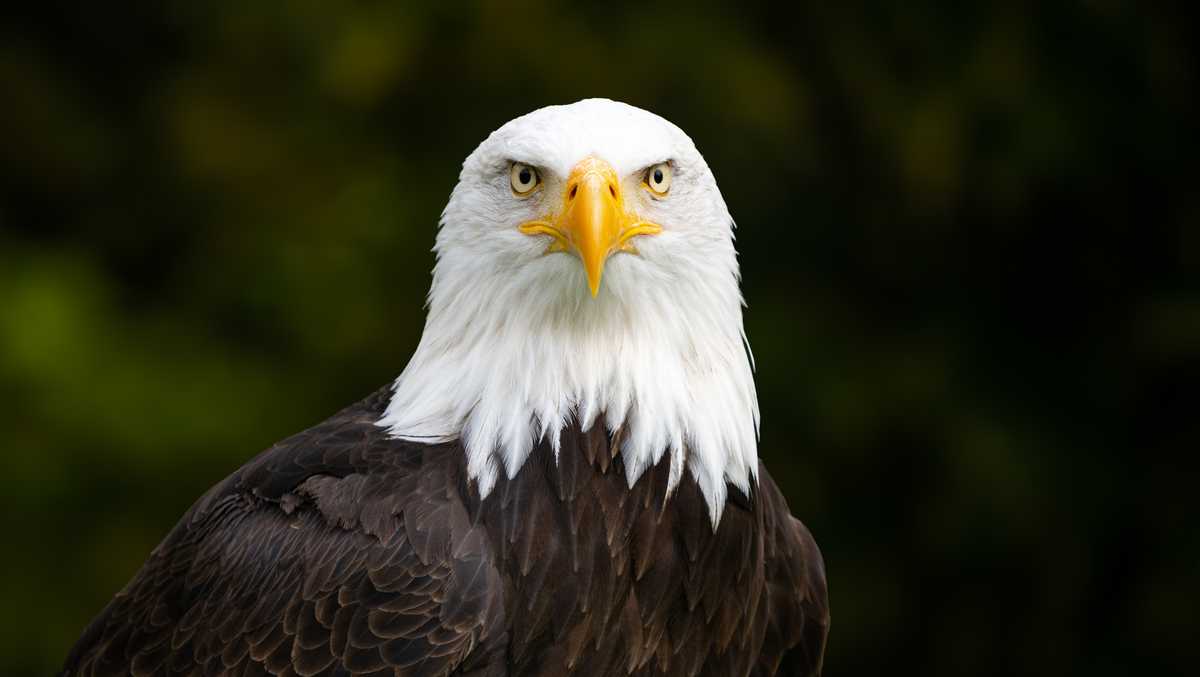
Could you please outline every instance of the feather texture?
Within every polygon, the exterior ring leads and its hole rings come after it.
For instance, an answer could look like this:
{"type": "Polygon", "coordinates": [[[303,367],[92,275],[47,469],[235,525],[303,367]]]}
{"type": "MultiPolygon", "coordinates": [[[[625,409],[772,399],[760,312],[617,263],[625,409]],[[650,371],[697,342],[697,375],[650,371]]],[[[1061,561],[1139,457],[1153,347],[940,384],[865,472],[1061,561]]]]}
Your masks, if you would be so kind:
{"type": "Polygon", "coordinates": [[[819,552],[763,469],[757,492],[728,506],[715,532],[707,516],[707,502],[697,482],[685,479],[668,501],[669,460],[652,465],[629,487],[612,437],[599,426],[567,425],[557,455],[549,443],[539,443],[514,478],[501,477],[486,499],[467,478],[465,453],[458,444],[420,444],[392,439],[374,423],[387,403],[387,388],[325,421],[268,449],[204,495],[151,555],[147,563],[86,630],[67,660],[64,675],[587,675],[811,675],[819,672],[828,622],[824,575],[819,552]]]}

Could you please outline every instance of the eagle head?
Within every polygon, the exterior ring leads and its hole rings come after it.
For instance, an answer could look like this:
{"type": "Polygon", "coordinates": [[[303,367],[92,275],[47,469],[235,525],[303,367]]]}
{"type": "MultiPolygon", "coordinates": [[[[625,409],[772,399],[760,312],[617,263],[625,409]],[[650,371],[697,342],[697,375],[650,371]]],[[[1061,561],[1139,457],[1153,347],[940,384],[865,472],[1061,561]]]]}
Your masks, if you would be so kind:
{"type": "Polygon", "coordinates": [[[418,440],[463,440],[470,474],[485,497],[500,471],[515,476],[535,444],[544,441],[557,449],[560,432],[565,425],[604,425],[611,431],[621,430],[623,464],[631,485],[648,466],[670,454],[672,488],[690,467],[718,520],[728,483],[746,492],[757,473],[758,408],[743,327],[732,219],[711,171],[692,141],[680,128],[650,112],[610,100],[590,99],[567,105],[546,107],[510,121],[495,131],[468,156],[441,219],[435,250],[437,256],[422,342],[396,385],[394,397],[381,423],[397,437],[418,440]]]}

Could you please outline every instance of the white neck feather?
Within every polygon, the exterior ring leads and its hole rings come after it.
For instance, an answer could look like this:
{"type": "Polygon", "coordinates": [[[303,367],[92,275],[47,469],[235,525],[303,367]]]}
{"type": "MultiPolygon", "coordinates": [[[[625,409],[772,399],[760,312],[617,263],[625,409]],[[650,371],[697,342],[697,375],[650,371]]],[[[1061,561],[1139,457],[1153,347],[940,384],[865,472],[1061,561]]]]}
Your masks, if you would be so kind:
{"type": "MultiPolygon", "coordinates": [[[[579,262],[569,255],[554,255],[555,277],[522,275],[523,267],[480,271],[480,258],[455,254],[439,240],[439,258],[429,299],[429,313],[421,344],[395,384],[395,393],[381,422],[396,437],[418,441],[462,440],[468,456],[468,470],[484,497],[490,492],[501,469],[512,478],[528,457],[536,440],[547,439],[557,453],[560,430],[576,417],[585,431],[602,416],[609,431],[624,427],[622,454],[629,484],[670,452],[672,490],[687,466],[705,495],[715,526],[725,503],[727,482],[747,494],[757,477],[758,404],[744,340],[733,243],[712,241],[713,249],[681,264],[682,278],[649,285],[639,258],[620,254],[611,259],[598,298],[590,298],[579,262]],[[729,269],[729,274],[712,276],[713,267],[729,269]]],[[[642,246],[671,246],[667,241],[642,246]]]]}

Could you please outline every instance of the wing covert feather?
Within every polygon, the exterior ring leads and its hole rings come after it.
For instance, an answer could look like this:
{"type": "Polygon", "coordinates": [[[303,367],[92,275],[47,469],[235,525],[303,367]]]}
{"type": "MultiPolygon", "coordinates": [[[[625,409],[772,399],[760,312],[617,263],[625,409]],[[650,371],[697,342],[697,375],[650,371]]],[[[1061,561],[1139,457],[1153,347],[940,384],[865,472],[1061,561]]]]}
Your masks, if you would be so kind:
{"type": "Polygon", "coordinates": [[[380,394],[272,447],[203,496],[152,554],[142,569],[88,628],[67,659],[64,675],[252,674],[299,675],[333,674],[446,675],[470,662],[481,664],[489,650],[502,646],[502,586],[483,528],[470,520],[458,490],[460,484],[452,451],[387,440],[375,426],[380,394]]]}

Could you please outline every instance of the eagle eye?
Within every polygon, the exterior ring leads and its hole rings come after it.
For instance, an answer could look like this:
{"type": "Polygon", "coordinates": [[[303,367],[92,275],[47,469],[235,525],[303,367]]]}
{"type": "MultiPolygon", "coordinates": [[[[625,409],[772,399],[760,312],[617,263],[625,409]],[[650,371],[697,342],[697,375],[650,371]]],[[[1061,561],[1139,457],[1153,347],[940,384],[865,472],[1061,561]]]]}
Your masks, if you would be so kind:
{"type": "Polygon", "coordinates": [[[664,162],[649,167],[646,171],[644,182],[648,189],[657,196],[662,196],[666,195],[670,188],[672,176],[672,171],[669,163],[664,162]]]}
{"type": "Polygon", "coordinates": [[[515,195],[523,197],[528,195],[540,184],[540,178],[535,168],[522,163],[512,163],[510,170],[510,184],[515,195]]]}

